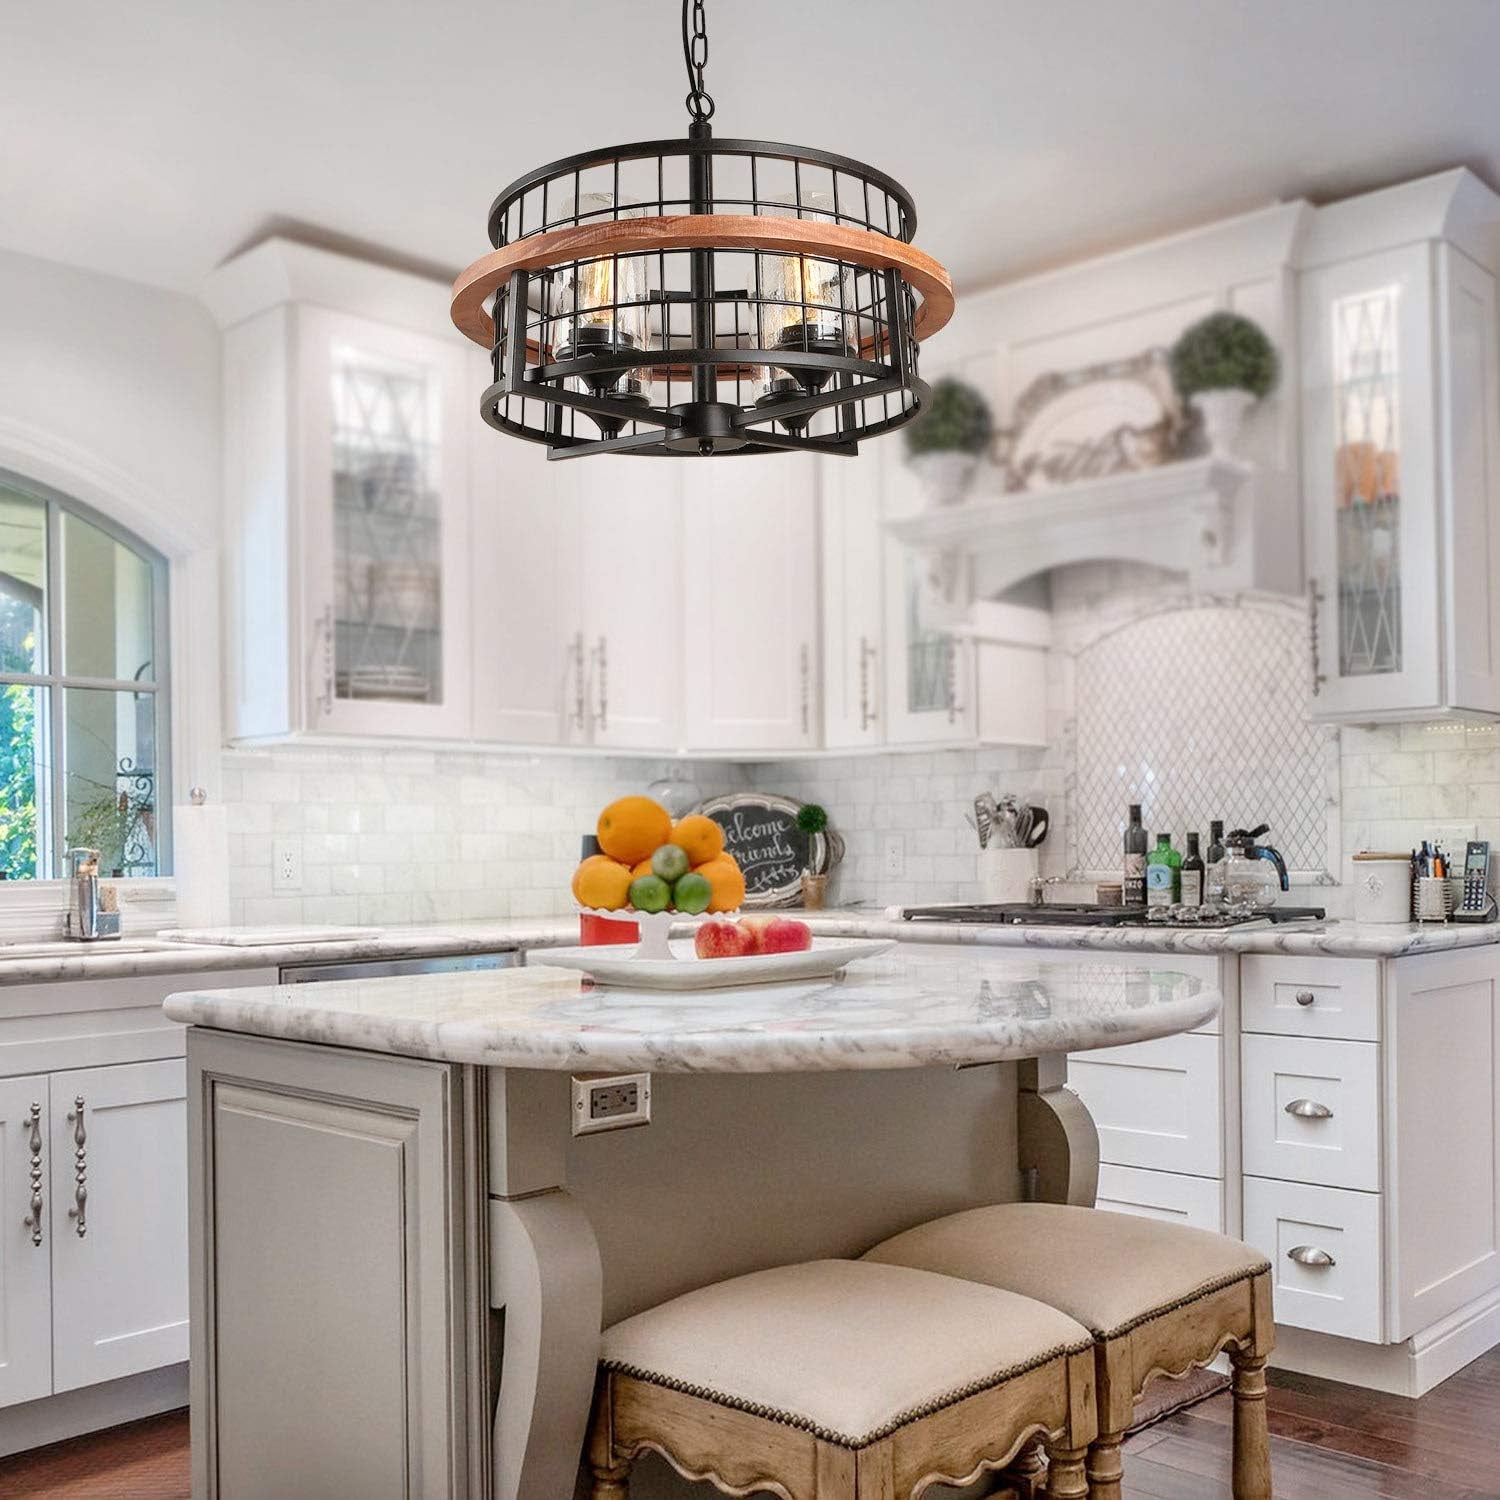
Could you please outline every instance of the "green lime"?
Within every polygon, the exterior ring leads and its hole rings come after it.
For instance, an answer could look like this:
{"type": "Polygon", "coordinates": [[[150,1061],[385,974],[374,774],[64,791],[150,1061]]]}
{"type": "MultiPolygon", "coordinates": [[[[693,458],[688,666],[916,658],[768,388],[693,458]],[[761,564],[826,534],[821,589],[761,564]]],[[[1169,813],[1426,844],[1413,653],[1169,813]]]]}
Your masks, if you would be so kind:
{"type": "Polygon", "coordinates": [[[690,862],[687,852],[677,845],[668,843],[659,847],[652,856],[651,865],[653,873],[669,884],[675,882],[689,872],[690,862]]]}
{"type": "Polygon", "coordinates": [[[678,911],[695,915],[706,910],[712,898],[712,887],[707,877],[694,873],[686,873],[677,880],[673,889],[673,902],[678,911]]]}
{"type": "Polygon", "coordinates": [[[662,879],[655,875],[646,875],[632,881],[628,892],[630,904],[640,911],[650,913],[665,911],[671,899],[671,887],[662,879]]]}

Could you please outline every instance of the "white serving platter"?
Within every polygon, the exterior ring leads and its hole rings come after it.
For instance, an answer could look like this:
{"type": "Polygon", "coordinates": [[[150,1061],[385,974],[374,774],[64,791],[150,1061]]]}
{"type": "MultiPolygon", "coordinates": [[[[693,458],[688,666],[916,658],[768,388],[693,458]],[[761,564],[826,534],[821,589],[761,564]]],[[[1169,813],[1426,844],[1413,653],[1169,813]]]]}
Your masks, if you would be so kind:
{"type": "Polygon", "coordinates": [[[532,950],[528,955],[528,964],[557,966],[584,971],[600,984],[633,989],[690,991],[747,985],[781,983],[831,977],[850,964],[884,954],[897,946],[893,940],[815,938],[811,949],[797,952],[710,959],[697,958],[692,939],[676,939],[671,942],[672,956],[665,958],[637,958],[635,944],[532,950]]]}

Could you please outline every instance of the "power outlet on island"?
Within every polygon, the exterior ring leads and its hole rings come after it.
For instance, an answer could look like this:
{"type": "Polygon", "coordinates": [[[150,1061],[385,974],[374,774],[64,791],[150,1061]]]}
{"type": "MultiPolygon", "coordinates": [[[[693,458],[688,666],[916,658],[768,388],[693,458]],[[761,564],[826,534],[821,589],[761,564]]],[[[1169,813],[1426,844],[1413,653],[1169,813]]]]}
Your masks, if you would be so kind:
{"type": "Polygon", "coordinates": [[[650,1123],[651,1080],[649,1072],[619,1075],[575,1076],[572,1081],[573,1106],[572,1115],[572,1133],[576,1136],[643,1125],[650,1123]]]}
{"type": "Polygon", "coordinates": [[[884,843],[884,874],[889,877],[902,877],[905,872],[905,843],[904,836],[900,834],[889,834],[884,843]]]}
{"type": "Polygon", "coordinates": [[[303,842],[300,836],[284,836],[273,839],[273,889],[280,891],[299,891],[303,885],[303,842]]]}

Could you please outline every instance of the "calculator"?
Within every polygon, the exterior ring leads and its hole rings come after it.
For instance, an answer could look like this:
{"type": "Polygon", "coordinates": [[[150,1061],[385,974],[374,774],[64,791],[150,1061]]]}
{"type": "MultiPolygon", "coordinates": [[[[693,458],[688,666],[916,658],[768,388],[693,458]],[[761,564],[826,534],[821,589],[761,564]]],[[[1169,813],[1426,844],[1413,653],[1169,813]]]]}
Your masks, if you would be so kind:
{"type": "Polygon", "coordinates": [[[1463,880],[1463,894],[1461,903],[1453,913],[1453,919],[1461,921],[1484,921],[1492,919],[1495,913],[1495,903],[1488,890],[1488,873],[1490,846],[1489,841],[1469,841],[1466,846],[1463,880]]]}

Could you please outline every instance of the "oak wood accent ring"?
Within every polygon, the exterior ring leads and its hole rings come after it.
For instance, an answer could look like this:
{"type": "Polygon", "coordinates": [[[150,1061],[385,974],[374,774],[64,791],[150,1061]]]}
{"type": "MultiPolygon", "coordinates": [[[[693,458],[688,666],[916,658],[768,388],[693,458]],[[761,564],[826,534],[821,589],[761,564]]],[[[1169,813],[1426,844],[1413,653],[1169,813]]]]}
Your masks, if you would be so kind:
{"type": "Polygon", "coordinates": [[[518,270],[530,272],[575,261],[642,252],[704,249],[745,250],[776,254],[798,254],[844,261],[871,270],[894,269],[921,297],[912,332],[919,343],[939,330],[953,317],[954,297],[950,275],[937,260],[906,242],[876,232],[813,220],[777,216],[686,214],[565,227],[525,238],[485,255],[461,272],[453,285],[451,311],[454,324],[467,337],[487,350],[494,344],[494,324],[484,302],[518,270]]]}

